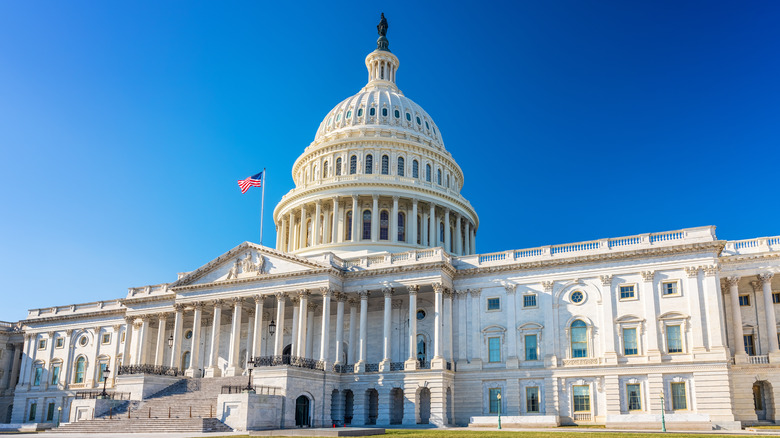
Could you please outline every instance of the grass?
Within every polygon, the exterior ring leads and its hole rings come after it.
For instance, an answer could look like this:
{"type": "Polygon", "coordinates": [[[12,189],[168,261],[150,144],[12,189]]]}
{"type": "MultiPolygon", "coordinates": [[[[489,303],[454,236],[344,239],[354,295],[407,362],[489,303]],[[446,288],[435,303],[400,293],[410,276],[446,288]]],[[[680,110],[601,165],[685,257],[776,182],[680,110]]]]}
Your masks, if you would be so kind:
{"type": "MultiPolygon", "coordinates": [[[[468,438],[488,438],[492,437],[509,438],[560,438],[571,437],[594,438],[699,438],[715,437],[723,438],[723,435],[713,434],[660,433],[634,433],[612,432],[598,432],[594,431],[582,432],[573,432],[577,429],[584,429],[588,427],[562,427],[549,432],[543,432],[531,431],[527,432],[517,431],[477,430],[417,429],[387,429],[387,436],[402,438],[443,438],[447,437],[468,438]]],[[[248,434],[243,436],[217,437],[211,438],[248,438],[248,434]]]]}

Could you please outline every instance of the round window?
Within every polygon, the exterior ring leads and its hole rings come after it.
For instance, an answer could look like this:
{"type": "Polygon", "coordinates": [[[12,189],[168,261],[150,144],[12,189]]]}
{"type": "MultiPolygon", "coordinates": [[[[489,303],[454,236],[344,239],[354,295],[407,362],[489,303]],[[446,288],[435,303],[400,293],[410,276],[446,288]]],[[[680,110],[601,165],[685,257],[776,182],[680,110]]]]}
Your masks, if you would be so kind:
{"type": "Polygon", "coordinates": [[[185,339],[191,339],[193,334],[192,330],[188,330],[185,334],[185,339]]]}
{"type": "Polygon", "coordinates": [[[87,336],[82,336],[79,340],[79,344],[82,346],[86,346],[88,342],[87,336]]]}
{"type": "Polygon", "coordinates": [[[570,298],[573,303],[577,304],[581,303],[584,299],[584,295],[582,291],[576,291],[571,294],[570,298]]]}
{"type": "Polygon", "coordinates": [[[417,320],[422,320],[425,318],[426,314],[426,313],[424,310],[420,309],[417,312],[417,320]]]}

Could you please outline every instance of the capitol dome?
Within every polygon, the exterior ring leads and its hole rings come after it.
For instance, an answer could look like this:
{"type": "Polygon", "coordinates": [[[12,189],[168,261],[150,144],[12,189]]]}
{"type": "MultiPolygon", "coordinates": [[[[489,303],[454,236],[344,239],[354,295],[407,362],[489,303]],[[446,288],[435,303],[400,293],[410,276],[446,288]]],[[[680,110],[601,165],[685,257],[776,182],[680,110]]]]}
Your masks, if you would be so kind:
{"type": "Polygon", "coordinates": [[[460,195],[464,177],[461,169],[444,146],[440,131],[430,115],[420,106],[403,94],[395,82],[400,61],[390,50],[382,22],[377,48],[365,58],[369,81],[359,92],[336,105],[323,119],[312,142],[294,164],[292,171],[295,188],[282,198],[273,213],[277,228],[277,249],[301,255],[329,252],[342,256],[403,252],[418,248],[442,247],[453,255],[474,254],[478,217],[468,201],[460,195]]]}

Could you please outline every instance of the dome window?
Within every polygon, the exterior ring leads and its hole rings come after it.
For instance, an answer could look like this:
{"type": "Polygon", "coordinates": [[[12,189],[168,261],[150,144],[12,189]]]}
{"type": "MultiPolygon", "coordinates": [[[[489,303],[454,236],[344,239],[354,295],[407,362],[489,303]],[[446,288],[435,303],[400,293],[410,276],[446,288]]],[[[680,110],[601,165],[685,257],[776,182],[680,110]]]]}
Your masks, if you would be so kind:
{"type": "Polygon", "coordinates": [[[426,119],[425,123],[426,129],[428,129],[429,131],[430,127],[428,122],[426,119]]]}
{"type": "Polygon", "coordinates": [[[441,169],[437,169],[437,183],[438,185],[442,185],[442,174],[441,169]]]}
{"type": "Polygon", "coordinates": [[[386,209],[380,212],[380,231],[379,240],[389,240],[389,215],[386,209]]]}
{"type": "Polygon", "coordinates": [[[412,169],[412,177],[415,178],[419,178],[419,164],[417,160],[413,160],[412,169]]]}
{"type": "MultiPolygon", "coordinates": [[[[450,176],[448,175],[446,175],[446,187],[449,188],[450,188],[450,176]]],[[[326,164],[327,166],[327,163],[326,164]]]]}
{"type": "Polygon", "coordinates": [[[394,112],[395,119],[396,118],[400,118],[400,111],[396,109],[394,112]]]}
{"type": "Polygon", "coordinates": [[[373,117],[374,116],[375,116],[376,111],[375,111],[376,109],[372,107],[372,108],[369,109],[369,115],[373,117]]]}
{"type": "Polygon", "coordinates": [[[341,119],[341,113],[340,113],[338,114],[337,114],[336,118],[336,122],[339,122],[341,119]]]}
{"type": "Polygon", "coordinates": [[[367,174],[372,174],[373,168],[373,156],[369,154],[369,155],[366,156],[365,160],[365,164],[364,173],[367,174]]]}
{"type": "Polygon", "coordinates": [[[406,114],[406,119],[407,121],[411,121],[411,115],[408,111],[406,114]]]}
{"type": "Polygon", "coordinates": [[[356,174],[357,162],[357,157],[354,155],[350,157],[350,166],[349,173],[350,175],[355,174],[356,174]]]}
{"type": "Polygon", "coordinates": [[[404,176],[405,165],[403,156],[398,158],[397,168],[397,172],[398,176],[404,176]]]}
{"type": "Polygon", "coordinates": [[[359,108],[357,112],[357,116],[360,117],[364,116],[363,115],[363,108],[359,108]]]}
{"type": "Polygon", "coordinates": [[[332,117],[329,117],[327,124],[329,126],[333,125],[332,124],[332,120],[333,121],[332,117]]]}
{"type": "Polygon", "coordinates": [[[382,111],[382,116],[385,117],[388,115],[388,111],[387,108],[383,108],[382,111]]]}
{"type": "Polygon", "coordinates": [[[398,228],[397,240],[400,242],[404,242],[406,241],[405,232],[405,215],[402,211],[398,213],[397,222],[397,230],[398,228]]]}
{"type": "Polygon", "coordinates": [[[350,119],[352,114],[352,112],[353,111],[349,110],[346,115],[346,119],[350,119]]]}
{"type": "Polygon", "coordinates": [[[328,176],[328,161],[325,161],[323,164],[322,178],[327,178],[328,176]]]}
{"type": "Polygon", "coordinates": [[[362,240],[371,240],[371,212],[370,210],[364,210],[363,215],[363,227],[362,240]]]}
{"type": "Polygon", "coordinates": [[[388,155],[383,155],[381,160],[381,174],[384,175],[389,175],[389,159],[388,155]]]}
{"type": "Polygon", "coordinates": [[[338,176],[342,175],[341,174],[342,160],[340,157],[336,159],[335,171],[335,175],[338,176]]]}
{"type": "Polygon", "coordinates": [[[352,212],[351,210],[346,213],[345,228],[345,236],[346,236],[345,240],[348,240],[346,241],[352,240],[352,212]]]}
{"type": "Polygon", "coordinates": [[[420,125],[421,125],[421,120],[419,116],[417,116],[416,119],[417,124],[420,125]]]}
{"type": "Polygon", "coordinates": [[[431,182],[432,176],[432,169],[430,164],[426,164],[426,180],[427,182],[431,182]]]}

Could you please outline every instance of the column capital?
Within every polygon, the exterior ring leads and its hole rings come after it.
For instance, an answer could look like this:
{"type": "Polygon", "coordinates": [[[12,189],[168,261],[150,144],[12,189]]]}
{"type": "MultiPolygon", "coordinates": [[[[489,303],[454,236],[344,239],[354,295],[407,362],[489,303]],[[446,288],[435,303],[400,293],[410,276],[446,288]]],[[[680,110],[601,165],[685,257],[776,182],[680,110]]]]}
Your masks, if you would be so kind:
{"type": "Polygon", "coordinates": [[[603,286],[611,286],[613,278],[613,275],[607,275],[609,274],[605,275],[601,275],[600,277],[600,280],[603,286]]]}
{"type": "Polygon", "coordinates": [[[291,303],[295,306],[298,306],[300,302],[300,297],[294,295],[290,297],[290,299],[291,303]]]}
{"type": "Polygon", "coordinates": [[[215,299],[211,300],[211,303],[216,310],[217,307],[221,308],[223,301],[222,299],[215,299]]]}
{"type": "Polygon", "coordinates": [[[156,315],[159,321],[165,322],[169,316],[170,315],[166,312],[161,312],[156,315]]]}
{"type": "Polygon", "coordinates": [[[284,300],[287,297],[287,293],[283,292],[275,292],[274,295],[278,301],[284,300]]]}
{"type": "Polygon", "coordinates": [[[553,291],[554,283],[554,281],[542,281],[541,283],[545,292],[549,293],[553,291]]]}
{"type": "Polygon", "coordinates": [[[517,284],[509,282],[508,282],[504,284],[504,285],[506,292],[508,295],[515,294],[517,286],[517,284]]]}
{"type": "Polygon", "coordinates": [[[698,273],[699,269],[698,267],[686,267],[685,270],[686,274],[688,278],[694,278],[698,277],[698,273]]]}
{"type": "Polygon", "coordinates": [[[361,290],[357,292],[357,293],[360,298],[360,300],[367,300],[370,293],[368,290],[361,290]]]}
{"type": "Polygon", "coordinates": [[[185,308],[185,305],[181,303],[176,303],[173,305],[175,312],[183,312],[185,308]]]}
{"type": "Polygon", "coordinates": [[[347,301],[347,295],[341,292],[335,292],[334,294],[334,298],[335,298],[337,302],[343,302],[347,301]]]}
{"type": "Polygon", "coordinates": [[[720,269],[719,265],[715,264],[717,265],[709,265],[701,266],[701,268],[706,276],[713,276],[717,274],[718,273],[720,269]]]}
{"type": "Polygon", "coordinates": [[[478,288],[474,289],[469,289],[469,292],[472,298],[477,298],[480,296],[481,292],[481,288],[478,288]]]}
{"type": "Polygon", "coordinates": [[[394,288],[388,287],[386,287],[382,289],[382,292],[385,298],[392,297],[394,293],[394,288]]]}
{"type": "Polygon", "coordinates": [[[435,293],[440,294],[443,292],[444,288],[444,286],[440,283],[433,283],[432,286],[434,290],[435,293]]]}
{"type": "Polygon", "coordinates": [[[114,332],[118,332],[121,328],[121,324],[116,324],[112,326],[112,328],[114,332]]]}
{"type": "Polygon", "coordinates": [[[148,323],[151,319],[151,315],[147,314],[143,314],[145,315],[141,315],[140,318],[142,321],[142,323],[148,323]]]}
{"type": "Polygon", "coordinates": [[[307,289],[299,289],[301,290],[297,290],[296,293],[297,294],[299,298],[304,299],[302,298],[307,298],[311,295],[309,290],[307,289]]]}
{"type": "Polygon", "coordinates": [[[655,274],[655,271],[649,271],[642,271],[641,274],[642,277],[645,282],[652,282],[654,278],[655,274]]]}
{"type": "Polygon", "coordinates": [[[314,303],[308,303],[307,306],[307,310],[310,312],[314,312],[317,310],[318,306],[318,304],[314,303]]]}
{"type": "Polygon", "coordinates": [[[339,200],[339,195],[334,195],[332,198],[334,202],[338,202],[339,200]]]}
{"type": "Polygon", "coordinates": [[[231,303],[232,301],[234,307],[239,306],[241,306],[243,302],[243,298],[241,297],[232,297],[231,299],[231,303]]]}
{"type": "Polygon", "coordinates": [[[771,285],[771,278],[772,280],[774,274],[770,272],[764,272],[766,273],[761,273],[757,275],[757,278],[760,286],[764,287],[764,284],[769,283],[767,284],[771,285]]]}
{"type": "Polygon", "coordinates": [[[320,208],[322,204],[322,200],[321,199],[317,199],[315,202],[316,207],[317,206],[320,206],[320,208]]]}
{"type": "Polygon", "coordinates": [[[192,303],[194,309],[197,310],[201,310],[204,306],[204,302],[200,301],[196,301],[192,303]]]}
{"type": "Polygon", "coordinates": [[[256,303],[263,303],[265,296],[263,295],[256,294],[252,296],[254,297],[253,298],[256,303]]]}
{"type": "Polygon", "coordinates": [[[139,329],[143,326],[143,321],[137,321],[137,320],[132,323],[132,324],[134,328],[139,329]]]}
{"type": "Polygon", "coordinates": [[[375,194],[372,195],[372,200],[377,200],[378,202],[379,195],[375,194]]]}
{"type": "Polygon", "coordinates": [[[400,196],[399,196],[395,195],[397,196],[392,196],[392,198],[394,202],[398,202],[400,200],[400,196]]]}
{"type": "Polygon", "coordinates": [[[419,291],[419,285],[411,285],[407,287],[408,292],[411,296],[411,294],[415,294],[416,295],[419,291]]]}
{"type": "Polygon", "coordinates": [[[135,317],[131,316],[125,316],[124,318],[126,323],[131,325],[134,323],[135,319],[135,317]]]}
{"type": "Polygon", "coordinates": [[[740,277],[738,276],[729,276],[725,278],[726,283],[729,287],[733,287],[737,286],[739,281],[740,281],[740,277]]]}
{"type": "Polygon", "coordinates": [[[453,290],[449,288],[445,288],[444,292],[443,293],[445,298],[448,299],[452,299],[454,294],[454,292],[453,290]]]}
{"type": "Polygon", "coordinates": [[[319,292],[320,290],[320,294],[324,297],[333,297],[335,291],[332,288],[328,287],[320,287],[319,292]]]}
{"type": "Polygon", "coordinates": [[[352,196],[351,194],[352,199],[356,202],[360,201],[359,200],[359,195],[355,194],[353,194],[352,196]]]}
{"type": "Polygon", "coordinates": [[[413,198],[412,201],[412,205],[415,206],[418,204],[418,200],[415,198],[413,198]]]}
{"type": "Polygon", "coordinates": [[[350,307],[356,307],[359,300],[358,300],[352,296],[349,296],[347,300],[350,307]]]}
{"type": "Polygon", "coordinates": [[[459,289],[461,290],[456,290],[455,293],[459,298],[463,299],[468,297],[469,291],[468,289],[459,289]]]}

